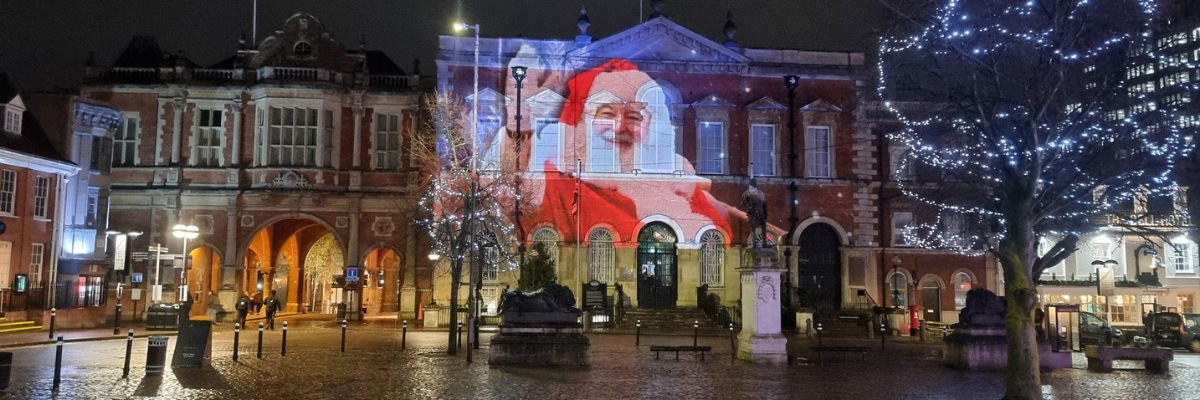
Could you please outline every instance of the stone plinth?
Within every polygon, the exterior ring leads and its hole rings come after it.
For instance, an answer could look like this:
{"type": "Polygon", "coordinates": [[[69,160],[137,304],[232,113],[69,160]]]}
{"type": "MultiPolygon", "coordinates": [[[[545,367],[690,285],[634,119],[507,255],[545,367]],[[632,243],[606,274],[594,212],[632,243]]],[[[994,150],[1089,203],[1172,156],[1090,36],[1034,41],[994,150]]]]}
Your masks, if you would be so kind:
{"type": "Polygon", "coordinates": [[[590,340],[582,334],[582,325],[577,323],[569,324],[513,324],[505,323],[500,325],[500,333],[492,337],[489,364],[496,365],[551,366],[584,366],[589,364],[590,340]]]}
{"type": "Polygon", "coordinates": [[[780,279],[783,269],[776,266],[774,249],[757,248],[750,251],[752,262],[749,268],[741,269],[742,300],[742,330],[738,337],[738,359],[756,363],[787,363],[786,337],[781,333],[781,294],[780,279]]]}
{"type": "Polygon", "coordinates": [[[1143,360],[1145,367],[1149,372],[1160,374],[1169,372],[1169,365],[1173,358],[1174,350],[1166,348],[1108,348],[1090,345],[1085,348],[1085,353],[1088,363],[1088,370],[1094,372],[1113,372],[1112,360],[1143,360]]]}
{"type": "MultiPolygon", "coordinates": [[[[985,327],[956,327],[954,332],[945,338],[944,362],[954,368],[970,370],[1004,370],[1008,363],[1008,345],[1006,339],[1006,328],[1002,326],[987,326],[985,327]]],[[[1071,356],[1069,352],[1054,353],[1048,343],[1038,338],[1038,348],[1040,367],[1044,370],[1050,370],[1071,367],[1071,356]]]]}

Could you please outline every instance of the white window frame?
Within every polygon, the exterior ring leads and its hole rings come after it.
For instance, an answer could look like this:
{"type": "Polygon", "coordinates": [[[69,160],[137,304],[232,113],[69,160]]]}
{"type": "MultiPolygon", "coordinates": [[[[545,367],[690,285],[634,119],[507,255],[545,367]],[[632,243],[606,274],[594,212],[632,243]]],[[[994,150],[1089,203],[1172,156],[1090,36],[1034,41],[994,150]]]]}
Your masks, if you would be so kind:
{"type": "Polygon", "coordinates": [[[564,133],[564,128],[558,118],[536,118],[534,124],[535,130],[532,135],[533,145],[533,157],[527,168],[534,171],[545,171],[545,163],[548,159],[555,168],[561,170],[562,166],[562,160],[564,133]],[[556,131],[552,140],[546,140],[549,138],[543,138],[543,133],[546,129],[552,127],[556,131]]]}
{"type": "Polygon", "coordinates": [[[1189,241],[1178,239],[1169,244],[1167,249],[1170,263],[1176,273],[1180,273],[1191,274],[1196,272],[1193,263],[1192,255],[1195,244],[1189,241]]]}
{"type": "Polygon", "coordinates": [[[614,266],[615,252],[614,246],[615,238],[614,234],[609,230],[605,228],[599,228],[592,231],[588,237],[589,244],[588,251],[588,277],[589,281],[594,280],[610,284],[615,282],[614,266]]]}
{"type": "Polygon", "coordinates": [[[607,141],[598,135],[595,130],[597,125],[609,125],[608,135],[615,135],[615,131],[617,126],[617,121],[609,119],[592,119],[589,124],[588,129],[588,171],[595,172],[615,172],[619,169],[618,154],[618,150],[614,143],[615,137],[610,136],[607,141]],[[608,168],[600,168],[599,161],[605,161],[601,154],[596,150],[611,151],[611,157],[606,164],[612,165],[608,168]]]}
{"type": "Polygon", "coordinates": [[[137,165],[139,160],[137,155],[138,145],[138,139],[141,133],[140,120],[140,116],[136,113],[126,113],[120,126],[114,136],[113,141],[112,165],[115,167],[125,167],[137,165]]]}
{"type": "Polygon", "coordinates": [[[832,128],[828,126],[811,126],[806,128],[805,137],[805,178],[831,178],[834,176],[833,169],[833,143],[832,128]],[[823,131],[823,138],[820,137],[823,131]]]}
{"type": "Polygon", "coordinates": [[[700,246],[699,251],[699,284],[703,285],[707,284],[711,287],[724,287],[724,261],[725,239],[721,232],[714,229],[710,229],[701,234],[699,242],[700,246]]]}
{"type": "Polygon", "coordinates": [[[906,155],[909,150],[907,147],[892,148],[890,153],[891,175],[894,181],[908,181],[914,179],[916,175],[915,163],[910,160],[905,162],[906,155]]]}
{"type": "Polygon", "coordinates": [[[34,243],[31,245],[29,283],[28,284],[29,288],[41,288],[41,277],[44,263],[45,247],[44,243],[34,243]]]}
{"type": "Polygon", "coordinates": [[[558,267],[559,245],[560,237],[554,229],[549,227],[542,227],[534,230],[532,237],[532,241],[534,244],[539,243],[545,243],[549,248],[551,257],[555,264],[556,274],[558,267]]]}
{"type": "Polygon", "coordinates": [[[400,168],[401,161],[400,156],[401,150],[403,115],[399,113],[376,113],[374,118],[373,153],[374,157],[373,168],[377,170],[385,170],[394,171],[400,168]]]}
{"type": "Polygon", "coordinates": [[[98,211],[99,213],[99,195],[98,191],[93,191],[89,190],[86,201],[85,210],[85,225],[91,228],[98,228],[99,226],[98,222],[100,221],[98,211]]]}
{"type": "Polygon", "coordinates": [[[897,212],[893,212],[892,219],[892,245],[896,247],[911,247],[915,245],[908,238],[904,233],[905,229],[913,224],[913,213],[908,211],[899,211],[897,212]]]}
{"type": "Polygon", "coordinates": [[[955,310],[961,310],[965,305],[967,292],[974,287],[974,282],[971,276],[965,272],[959,272],[953,275],[951,282],[953,286],[955,310]],[[959,277],[965,277],[965,282],[960,281],[959,277]],[[968,287],[962,287],[963,282],[970,286],[968,287]]]}
{"type": "Polygon", "coordinates": [[[49,178],[44,176],[35,176],[34,195],[34,206],[33,215],[35,218],[44,219],[48,218],[48,212],[49,178]]]}
{"type": "Polygon", "coordinates": [[[11,170],[2,170],[0,173],[0,215],[6,215],[11,216],[15,214],[15,206],[17,198],[17,190],[18,172],[11,170]]]}
{"type": "Polygon", "coordinates": [[[641,94],[639,101],[645,104],[645,112],[649,114],[649,130],[642,139],[637,154],[637,165],[643,172],[660,173],[669,173],[675,171],[675,131],[670,118],[670,110],[666,103],[667,97],[665,91],[660,87],[653,87],[641,94]]]}
{"type": "Polygon", "coordinates": [[[217,167],[223,165],[223,152],[225,141],[225,131],[226,113],[224,107],[214,108],[195,108],[193,124],[193,136],[190,142],[192,147],[190,164],[194,166],[217,167]]]}
{"type": "Polygon", "coordinates": [[[778,174],[777,159],[777,150],[778,146],[777,139],[777,126],[774,124],[751,124],[750,129],[750,141],[752,169],[753,176],[775,176],[778,174]],[[762,140],[762,136],[758,130],[763,128],[769,128],[769,140],[762,140]],[[770,149],[761,148],[763,143],[769,143],[770,149]]]}
{"type": "Polygon", "coordinates": [[[697,155],[696,170],[697,174],[708,174],[717,175],[726,173],[727,134],[725,121],[704,120],[697,122],[697,155]],[[706,139],[712,139],[705,136],[705,127],[716,126],[718,131],[717,140],[717,148],[706,144],[706,139]],[[716,155],[715,159],[706,156],[706,151],[716,151],[716,155]],[[717,170],[708,169],[707,165],[717,165],[717,170]]]}
{"type": "Polygon", "coordinates": [[[6,108],[5,115],[5,130],[15,134],[21,134],[22,111],[11,108],[6,108]]]}
{"type": "Polygon", "coordinates": [[[476,159],[478,168],[482,170],[496,170],[500,169],[501,150],[503,145],[502,134],[499,132],[504,128],[499,115],[487,115],[479,114],[476,128],[476,145],[482,147],[480,152],[482,156],[476,159]],[[495,128],[489,131],[488,126],[494,126],[495,128]],[[487,140],[490,135],[492,140],[487,140]]]}
{"type": "Polygon", "coordinates": [[[323,165],[323,160],[320,160],[322,139],[318,136],[323,135],[321,120],[321,107],[313,105],[271,105],[264,108],[266,114],[263,122],[265,137],[262,138],[263,148],[263,159],[264,165],[273,166],[296,167],[318,167],[323,165]],[[315,123],[299,125],[295,124],[295,114],[296,110],[302,110],[306,113],[311,112],[316,114],[318,119],[315,123]],[[311,143],[304,139],[301,144],[296,144],[294,140],[297,136],[296,129],[312,130],[313,138],[311,143]],[[283,117],[284,110],[293,110],[293,119],[291,124],[285,124],[283,117]],[[284,133],[287,128],[292,128],[291,139],[291,144],[284,144],[284,133]],[[273,110],[278,110],[280,116],[278,125],[272,118],[273,110]],[[286,147],[288,151],[288,161],[284,162],[283,151],[286,147]],[[278,141],[273,140],[275,129],[279,130],[278,141]],[[297,151],[301,152],[299,157],[300,163],[295,163],[297,151]],[[307,155],[311,155],[311,160],[308,159],[307,155]]]}

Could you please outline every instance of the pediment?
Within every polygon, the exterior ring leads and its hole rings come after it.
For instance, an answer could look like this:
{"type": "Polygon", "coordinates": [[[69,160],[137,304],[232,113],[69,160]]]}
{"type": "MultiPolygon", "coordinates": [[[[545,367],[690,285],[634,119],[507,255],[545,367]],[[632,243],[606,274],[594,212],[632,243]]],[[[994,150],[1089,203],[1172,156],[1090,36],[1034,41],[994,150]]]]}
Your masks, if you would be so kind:
{"type": "Polygon", "coordinates": [[[786,111],[787,107],[778,102],[775,101],[769,97],[765,96],[745,106],[745,108],[750,110],[769,111],[786,111]]]}
{"type": "Polygon", "coordinates": [[[818,99],[800,108],[799,111],[806,112],[823,112],[838,113],[842,111],[841,108],[823,99],[818,99]]]}
{"type": "MultiPolygon", "coordinates": [[[[489,87],[479,89],[479,102],[503,103],[507,104],[512,99],[505,95],[489,87]]],[[[475,97],[474,93],[470,95],[466,96],[465,100],[470,103],[475,97]]]]}
{"type": "Polygon", "coordinates": [[[748,63],[750,59],[739,53],[673,22],[665,18],[654,18],[645,22],[572,51],[568,56],[582,56],[596,58],[619,58],[635,60],[729,63],[748,63]]]}
{"type": "Polygon", "coordinates": [[[618,96],[609,91],[605,90],[601,90],[587,98],[587,103],[605,104],[616,103],[620,103],[624,101],[618,96]]]}
{"type": "Polygon", "coordinates": [[[6,103],[3,104],[9,108],[16,109],[22,111],[26,110],[26,106],[24,104],[20,95],[18,94],[6,103]]]}
{"type": "Polygon", "coordinates": [[[555,104],[560,105],[566,102],[566,98],[551,89],[545,89],[527,98],[525,103],[532,104],[549,104],[553,105],[555,104]]]}
{"type": "Polygon", "coordinates": [[[693,107],[704,108],[735,108],[734,104],[715,94],[711,94],[691,104],[693,107]]]}

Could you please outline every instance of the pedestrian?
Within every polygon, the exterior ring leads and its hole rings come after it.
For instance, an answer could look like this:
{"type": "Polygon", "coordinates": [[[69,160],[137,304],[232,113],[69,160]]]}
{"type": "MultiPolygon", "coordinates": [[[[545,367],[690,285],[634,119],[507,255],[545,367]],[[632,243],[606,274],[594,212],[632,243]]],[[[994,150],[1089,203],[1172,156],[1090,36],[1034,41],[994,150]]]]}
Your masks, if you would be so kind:
{"type": "Polygon", "coordinates": [[[237,322],[241,327],[245,327],[247,315],[251,306],[252,299],[243,292],[236,304],[235,307],[237,311],[237,322]]]}
{"type": "Polygon", "coordinates": [[[274,330],[274,319],[279,306],[278,300],[276,298],[276,292],[272,290],[270,297],[266,299],[266,322],[267,326],[270,330],[274,330]]]}
{"type": "Polygon", "coordinates": [[[215,325],[217,324],[217,313],[221,308],[220,301],[218,297],[214,292],[210,291],[208,295],[208,301],[207,308],[206,312],[210,322],[215,325]]]}
{"type": "Polygon", "coordinates": [[[254,311],[256,315],[260,314],[263,306],[263,296],[261,291],[257,291],[253,294],[252,299],[253,303],[252,304],[254,307],[254,311]]]}

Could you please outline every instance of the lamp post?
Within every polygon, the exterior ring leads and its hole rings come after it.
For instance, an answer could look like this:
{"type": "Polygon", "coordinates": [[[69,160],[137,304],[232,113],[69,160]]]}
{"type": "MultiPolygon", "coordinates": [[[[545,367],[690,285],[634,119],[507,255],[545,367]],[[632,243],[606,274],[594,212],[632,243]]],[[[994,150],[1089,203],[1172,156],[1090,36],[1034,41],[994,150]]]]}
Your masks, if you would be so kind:
{"type": "Polygon", "coordinates": [[[188,239],[196,239],[199,235],[199,229],[194,225],[177,224],[172,228],[172,233],[175,237],[183,239],[182,250],[184,262],[183,271],[181,274],[181,280],[178,286],[179,293],[178,298],[181,303],[188,301],[187,275],[190,265],[190,255],[187,243],[188,239]]]}
{"type": "Polygon", "coordinates": [[[798,76],[792,75],[788,75],[784,77],[784,84],[788,91],[789,111],[789,120],[788,124],[790,143],[790,152],[788,157],[790,165],[791,176],[796,178],[796,160],[797,156],[796,152],[795,139],[796,134],[795,131],[796,126],[794,116],[794,106],[795,90],[798,84],[798,76]]]}
{"type": "Polygon", "coordinates": [[[120,334],[120,325],[122,310],[123,284],[125,273],[130,269],[129,250],[129,243],[133,237],[140,236],[142,232],[138,231],[128,231],[108,230],[106,234],[112,236],[114,241],[114,262],[113,266],[114,276],[117,282],[116,304],[115,309],[113,335],[120,334]]]}
{"type": "MultiPolygon", "coordinates": [[[[518,242],[519,265],[524,266],[526,249],[524,229],[521,220],[522,213],[521,206],[522,195],[521,194],[521,153],[523,138],[524,136],[521,131],[522,113],[521,115],[523,81],[527,75],[527,68],[523,66],[514,66],[511,73],[516,82],[516,110],[514,119],[516,124],[515,135],[514,134],[516,157],[516,172],[518,176],[516,183],[517,187],[516,194],[516,201],[514,205],[514,220],[518,230],[519,239],[518,242]]],[[[536,152],[531,150],[531,156],[536,152]]]]}
{"type": "MultiPolygon", "coordinates": [[[[474,94],[472,100],[472,143],[471,164],[472,179],[477,179],[478,153],[479,148],[478,137],[478,103],[479,91],[478,87],[479,75],[479,24],[456,23],[455,26],[456,30],[472,29],[475,35],[474,42],[473,90],[474,94]]],[[[476,183],[472,182],[470,201],[467,209],[469,218],[468,227],[472,241],[476,241],[475,229],[476,209],[477,187],[476,183]]],[[[476,262],[476,245],[471,243],[471,263],[468,282],[468,303],[470,308],[474,308],[474,285],[476,262]]],[[[468,332],[467,363],[472,362],[471,344],[477,339],[473,336],[475,332],[474,327],[474,310],[469,308],[467,326],[468,332]]],[[[458,306],[451,304],[452,308],[458,306]]]]}

